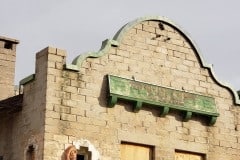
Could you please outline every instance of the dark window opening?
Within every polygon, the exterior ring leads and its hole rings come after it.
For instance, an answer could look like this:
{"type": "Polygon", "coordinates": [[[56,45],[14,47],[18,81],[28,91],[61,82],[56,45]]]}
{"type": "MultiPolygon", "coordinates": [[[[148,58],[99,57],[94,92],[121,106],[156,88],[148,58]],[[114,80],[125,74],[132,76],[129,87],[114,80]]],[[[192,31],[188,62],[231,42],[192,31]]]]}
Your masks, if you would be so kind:
{"type": "Polygon", "coordinates": [[[85,160],[84,157],[84,155],[77,155],[77,160],[85,160]]]}
{"type": "Polygon", "coordinates": [[[0,160],[3,160],[3,156],[0,156],[0,160]]]}
{"type": "Polygon", "coordinates": [[[13,44],[10,42],[5,42],[4,47],[6,49],[12,49],[13,44]]]}
{"type": "Polygon", "coordinates": [[[81,146],[80,149],[79,151],[78,149],[77,160],[91,160],[92,155],[91,151],[88,150],[88,147],[85,147],[81,146]]]}
{"type": "Polygon", "coordinates": [[[26,159],[27,158],[26,160],[35,160],[35,146],[33,145],[30,145],[28,148],[26,157],[27,155],[26,159]]]}

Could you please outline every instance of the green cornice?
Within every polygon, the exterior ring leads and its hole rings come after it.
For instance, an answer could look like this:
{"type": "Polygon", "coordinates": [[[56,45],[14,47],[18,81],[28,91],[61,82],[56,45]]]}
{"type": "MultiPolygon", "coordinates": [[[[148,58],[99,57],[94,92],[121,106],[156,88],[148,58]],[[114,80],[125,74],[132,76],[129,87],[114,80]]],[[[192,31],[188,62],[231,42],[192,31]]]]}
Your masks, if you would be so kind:
{"type": "Polygon", "coordinates": [[[143,104],[151,105],[151,106],[156,108],[160,110],[160,116],[165,116],[171,109],[180,111],[184,113],[183,120],[188,121],[192,116],[192,114],[199,114],[208,117],[210,126],[214,124],[219,114],[217,110],[214,98],[202,95],[174,89],[147,83],[145,82],[129,79],[112,75],[108,75],[108,84],[109,88],[108,95],[109,99],[108,104],[109,107],[114,107],[118,100],[119,99],[126,100],[132,102],[134,107],[134,112],[138,112],[142,108],[143,104]]]}
{"type": "Polygon", "coordinates": [[[79,71],[83,61],[87,58],[97,58],[102,56],[107,53],[111,46],[118,46],[126,33],[132,28],[136,25],[144,21],[149,21],[151,20],[156,21],[160,21],[167,24],[171,26],[181,33],[186,39],[189,43],[195,52],[197,57],[199,58],[200,63],[202,67],[207,68],[210,72],[215,81],[221,86],[227,89],[233,94],[234,98],[234,103],[238,105],[240,105],[240,100],[238,94],[230,85],[223,82],[219,80],[216,76],[212,65],[206,63],[203,58],[200,50],[197,46],[196,44],[189,35],[183,28],[176,24],[172,21],[165,17],[159,16],[145,16],[147,17],[142,17],[128,23],[121,28],[115,35],[112,40],[105,40],[102,44],[102,45],[101,49],[97,52],[88,52],[84,54],[82,54],[78,56],[73,60],[72,64],[68,64],[64,67],[67,69],[75,71],[79,71]]]}
{"type": "Polygon", "coordinates": [[[88,52],[84,54],[82,54],[76,57],[72,62],[72,64],[66,64],[65,67],[67,69],[75,71],[79,71],[79,67],[80,68],[83,61],[87,58],[98,58],[106,54],[108,50],[109,50],[111,46],[117,46],[120,44],[117,41],[113,40],[106,39],[106,40],[102,42],[102,44],[101,49],[97,52],[88,52]]]}
{"type": "Polygon", "coordinates": [[[31,80],[32,82],[35,78],[35,74],[32,74],[28,76],[23,79],[19,82],[19,86],[24,85],[30,82],[31,80]]]}

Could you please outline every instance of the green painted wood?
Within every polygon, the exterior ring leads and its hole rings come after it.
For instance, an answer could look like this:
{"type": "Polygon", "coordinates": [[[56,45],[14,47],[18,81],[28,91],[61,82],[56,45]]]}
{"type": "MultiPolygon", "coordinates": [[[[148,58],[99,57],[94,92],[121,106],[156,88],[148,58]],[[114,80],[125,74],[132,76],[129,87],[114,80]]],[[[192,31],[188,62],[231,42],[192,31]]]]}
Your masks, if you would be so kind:
{"type": "Polygon", "coordinates": [[[134,106],[134,112],[138,112],[142,107],[142,102],[141,101],[137,101],[134,106]]]}
{"type": "Polygon", "coordinates": [[[109,108],[110,107],[114,107],[117,102],[117,96],[111,95],[113,96],[110,96],[108,103],[109,108]]]}
{"type": "Polygon", "coordinates": [[[191,118],[193,113],[198,114],[207,115],[205,116],[211,117],[211,122],[212,126],[216,121],[216,117],[220,115],[217,111],[214,98],[198,94],[177,90],[170,88],[155,85],[137,81],[116,76],[108,75],[109,91],[110,96],[109,101],[109,106],[112,107],[117,103],[117,99],[123,99],[135,102],[134,103],[134,111],[137,112],[141,109],[143,103],[152,105],[156,107],[160,108],[161,111],[160,116],[164,116],[168,113],[170,109],[174,109],[184,111],[184,116],[182,120],[187,121],[191,118]]]}
{"type": "Polygon", "coordinates": [[[19,85],[24,85],[30,82],[31,80],[32,82],[35,78],[35,74],[32,74],[28,76],[23,79],[19,82],[19,85]]]}
{"type": "Polygon", "coordinates": [[[170,108],[165,106],[163,106],[160,112],[160,116],[163,117],[165,117],[169,112],[170,108]]]}
{"type": "Polygon", "coordinates": [[[217,119],[217,116],[210,116],[209,126],[210,124],[210,126],[215,124],[217,119]]]}
{"type": "Polygon", "coordinates": [[[186,110],[185,115],[183,119],[183,121],[187,122],[187,121],[191,119],[192,115],[192,112],[188,111],[187,112],[186,110]]]}

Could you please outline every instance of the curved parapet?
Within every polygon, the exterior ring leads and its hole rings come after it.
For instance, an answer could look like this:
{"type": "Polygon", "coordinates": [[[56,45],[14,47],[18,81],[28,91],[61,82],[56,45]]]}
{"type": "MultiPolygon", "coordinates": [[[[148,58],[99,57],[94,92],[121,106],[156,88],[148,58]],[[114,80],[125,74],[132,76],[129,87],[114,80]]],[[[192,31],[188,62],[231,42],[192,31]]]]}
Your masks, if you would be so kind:
{"type": "Polygon", "coordinates": [[[135,26],[145,21],[158,21],[166,24],[172,27],[178,31],[189,43],[190,44],[192,49],[195,51],[196,55],[199,60],[201,66],[209,70],[212,76],[216,83],[225,88],[229,90],[233,95],[234,99],[234,103],[240,105],[240,101],[238,93],[228,84],[225,83],[219,80],[214,73],[212,65],[206,63],[203,58],[200,50],[195,43],[184,29],[167,18],[166,17],[158,16],[148,16],[146,17],[142,17],[128,23],[121,28],[115,35],[112,40],[107,40],[103,41],[101,49],[97,52],[88,52],[84,54],[82,54],[78,56],[73,60],[72,64],[66,64],[65,68],[70,70],[79,71],[83,61],[87,58],[97,58],[102,56],[106,54],[111,47],[112,46],[118,46],[121,42],[126,33],[135,26]]]}
{"type": "Polygon", "coordinates": [[[112,40],[106,39],[106,40],[102,42],[102,44],[101,49],[97,52],[88,52],[80,55],[75,58],[72,62],[72,64],[66,64],[65,68],[71,70],[75,71],[79,71],[80,68],[83,61],[87,58],[97,58],[102,56],[107,53],[107,52],[110,48],[112,46],[118,46],[118,42],[114,40],[112,40]]]}

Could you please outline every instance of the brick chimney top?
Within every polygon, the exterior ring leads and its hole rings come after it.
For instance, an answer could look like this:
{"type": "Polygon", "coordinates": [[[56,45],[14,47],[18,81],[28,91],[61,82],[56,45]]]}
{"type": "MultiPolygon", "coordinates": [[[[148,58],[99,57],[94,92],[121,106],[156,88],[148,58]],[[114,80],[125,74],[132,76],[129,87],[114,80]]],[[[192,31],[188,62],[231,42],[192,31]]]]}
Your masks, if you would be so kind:
{"type": "Polygon", "coordinates": [[[16,47],[19,42],[18,40],[2,36],[0,36],[0,78],[0,100],[1,100],[14,96],[14,84],[15,70],[16,52],[16,47]]]}
{"type": "Polygon", "coordinates": [[[0,36],[0,41],[6,41],[11,42],[17,44],[19,43],[19,40],[14,39],[2,36],[0,36]]]}

